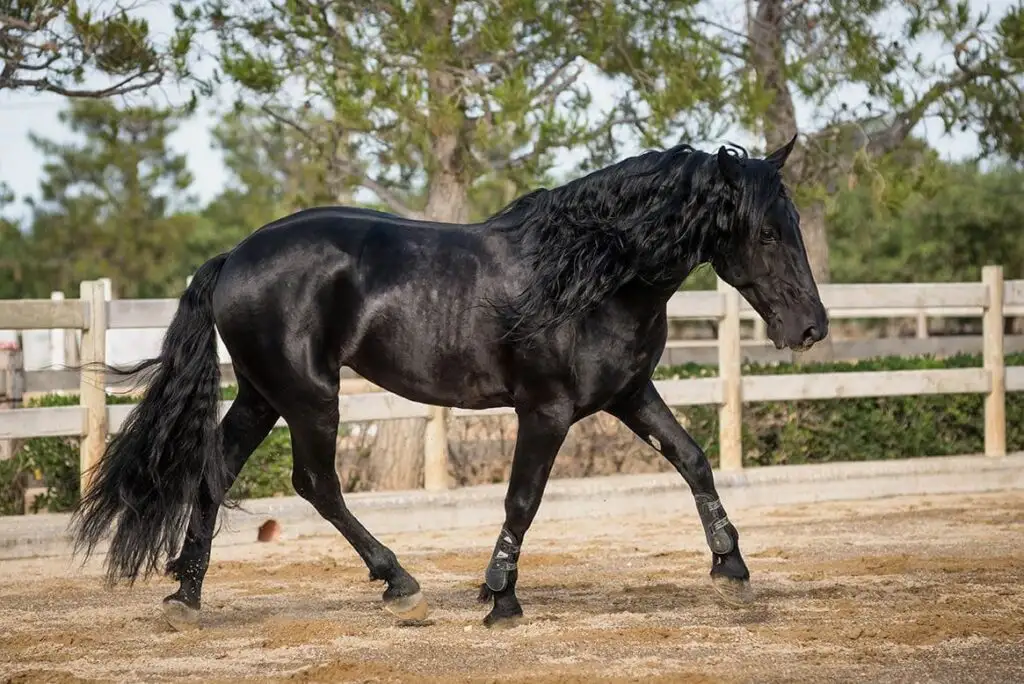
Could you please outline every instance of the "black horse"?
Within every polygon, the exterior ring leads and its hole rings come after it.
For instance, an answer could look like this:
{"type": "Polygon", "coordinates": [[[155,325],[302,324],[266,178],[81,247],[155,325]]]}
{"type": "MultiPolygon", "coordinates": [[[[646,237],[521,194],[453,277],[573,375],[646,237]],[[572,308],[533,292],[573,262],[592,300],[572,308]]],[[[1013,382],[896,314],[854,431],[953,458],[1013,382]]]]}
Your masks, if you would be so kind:
{"type": "Polygon", "coordinates": [[[384,605],[401,619],[424,619],[428,609],[418,583],[346,507],[334,466],[340,369],[345,365],[390,392],[426,404],[477,409],[510,405],[518,415],[518,435],[505,504],[505,520],[484,577],[479,600],[494,602],[484,624],[523,615],[515,590],[521,546],[540,504],[554,459],[571,425],[596,411],[609,412],[664,455],[690,485],[712,555],[711,579],[727,603],[749,601],[749,574],[704,453],[675,419],[650,380],[666,343],[666,303],[696,265],[707,262],[748,300],[765,321],[775,346],[805,349],[826,336],[829,323],[807,261],[797,213],[780,176],[795,139],[763,160],[724,148],[711,155],[687,145],[643,153],[560,186],[526,194],[483,223],[468,225],[437,224],[356,208],[313,208],[270,223],[198,269],[167,331],[160,355],[125,373],[150,372],[148,391],[103,455],[73,519],[77,547],[89,553],[116,523],[106,558],[108,583],[150,575],[166,553],[166,570],[181,586],[163,601],[171,622],[197,620],[217,513],[242,466],[282,415],[291,429],[294,489],[341,532],[368,566],[371,580],[385,581],[384,605]],[[231,355],[238,382],[238,396],[218,427],[219,378],[215,325],[231,355]]]}

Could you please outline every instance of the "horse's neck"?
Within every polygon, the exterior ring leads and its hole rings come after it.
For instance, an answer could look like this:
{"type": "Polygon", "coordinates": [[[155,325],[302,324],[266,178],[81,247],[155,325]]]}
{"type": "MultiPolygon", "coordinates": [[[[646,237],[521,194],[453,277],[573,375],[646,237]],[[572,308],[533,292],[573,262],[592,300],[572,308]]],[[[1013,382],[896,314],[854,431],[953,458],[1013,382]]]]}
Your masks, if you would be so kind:
{"type": "Polygon", "coordinates": [[[617,303],[619,307],[627,311],[639,323],[649,322],[665,315],[667,304],[672,295],[677,291],[682,282],[667,282],[658,284],[645,282],[635,279],[618,290],[612,297],[617,303]]]}

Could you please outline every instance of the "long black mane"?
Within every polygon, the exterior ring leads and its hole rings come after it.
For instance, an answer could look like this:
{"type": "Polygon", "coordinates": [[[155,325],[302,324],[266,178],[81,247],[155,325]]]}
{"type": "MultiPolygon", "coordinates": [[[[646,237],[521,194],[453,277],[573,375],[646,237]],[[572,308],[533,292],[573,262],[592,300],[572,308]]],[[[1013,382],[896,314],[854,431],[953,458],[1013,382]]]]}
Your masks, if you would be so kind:
{"type": "MultiPolygon", "coordinates": [[[[734,225],[758,225],[782,182],[777,173],[744,174],[744,187],[737,193],[719,173],[716,157],[684,143],[663,151],[648,151],[549,190],[541,188],[515,200],[488,220],[489,227],[509,234],[519,244],[531,274],[531,281],[517,297],[498,306],[509,337],[524,341],[586,314],[618,289],[637,278],[648,284],[676,286],[699,264],[707,260],[718,240],[727,239],[734,225]]],[[[733,155],[746,160],[745,150],[733,155]]]]}

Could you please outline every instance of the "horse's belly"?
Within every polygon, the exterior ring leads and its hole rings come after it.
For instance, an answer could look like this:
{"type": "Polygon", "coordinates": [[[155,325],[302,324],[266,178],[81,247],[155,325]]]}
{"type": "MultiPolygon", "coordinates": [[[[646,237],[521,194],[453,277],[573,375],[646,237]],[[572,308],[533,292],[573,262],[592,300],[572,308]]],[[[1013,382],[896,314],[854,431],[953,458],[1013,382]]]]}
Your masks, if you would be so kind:
{"type": "Polygon", "coordinates": [[[502,381],[501,369],[497,363],[481,363],[468,352],[454,353],[428,353],[412,344],[403,351],[401,346],[368,345],[347,361],[347,365],[361,376],[385,390],[413,401],[434,405],[472,409],[476,410],[511,405],[511,393],[502,381]]]}
{"type": "Polygon", "coordinates": [[[405,286],[377,292],[370,303],[362,308],[358,328],[362,333],[352,337],[343,352],[342,361],[363,377],[389,391],[414,401],[435,405],[479,409],[510,405],[511,397],[507,380],[510,374],[504,364],[498,340],[500,334],[478,295],[461,286],[425,282],[421,287],[405,286]]]}

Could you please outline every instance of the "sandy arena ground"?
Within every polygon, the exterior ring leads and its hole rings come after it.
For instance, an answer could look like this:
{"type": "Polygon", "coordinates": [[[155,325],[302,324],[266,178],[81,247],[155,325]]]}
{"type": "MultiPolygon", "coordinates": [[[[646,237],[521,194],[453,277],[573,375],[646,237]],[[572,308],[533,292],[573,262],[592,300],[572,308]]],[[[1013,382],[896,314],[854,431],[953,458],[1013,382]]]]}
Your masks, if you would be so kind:
{"type": "Polygon", "coordinates": [[[207,581],[202,629],[177,633],[162,622],[156,607],[173,586],[165,578],[108,593],[102,587],[96,562],[81,570],[55,558],[0,562],[0,680],[9,682],[162,681],[187,678],[204,681],[395,682],[581,682],[604,681],[670,682],[1024,682],[1024,491],[980,495],[915,497],[734,511],[758,600],[752,609],[731,609],[718,604],[707,582],[708,558],[691,499],[680,500],[679,517],[545,523],[542,510],[524,548],[519,593],[527,619],[512,630],[487,630],[480,622],[486,611],[474,599],[497,529],[383,537],[421,583],[433,609],[426,626],[400,627],[379,606],[380,584],[368,584],[366,569],[340,536],[291,539],[217,549],[207,581]]]}

